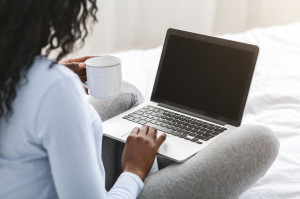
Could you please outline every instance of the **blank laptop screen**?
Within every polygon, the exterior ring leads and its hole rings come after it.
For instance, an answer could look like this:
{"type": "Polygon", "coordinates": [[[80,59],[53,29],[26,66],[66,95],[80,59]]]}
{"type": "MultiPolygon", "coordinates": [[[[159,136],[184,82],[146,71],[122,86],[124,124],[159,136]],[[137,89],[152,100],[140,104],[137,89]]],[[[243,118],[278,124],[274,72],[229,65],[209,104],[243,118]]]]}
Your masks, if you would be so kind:
{"type": "Polygon", "coordinates": [[[240,124],[241,119],[249,89],[257,54],[251,51],[209,42],[178,36],[172,34],[168,36],[158,72],[152,96],[152,100],[183,108],[193,112],[217,119],[223,121],[232,121],[232,124],[240,124]]]}

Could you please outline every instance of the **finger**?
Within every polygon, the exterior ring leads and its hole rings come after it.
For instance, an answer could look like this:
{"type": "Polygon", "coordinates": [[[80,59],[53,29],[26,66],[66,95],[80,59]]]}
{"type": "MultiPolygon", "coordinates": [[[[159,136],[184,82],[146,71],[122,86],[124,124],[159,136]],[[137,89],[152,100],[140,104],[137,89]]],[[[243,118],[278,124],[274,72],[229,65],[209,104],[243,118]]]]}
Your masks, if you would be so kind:
{"type": "Polygon", "coordinates": [[[87,81],[87,76],[86,75],[82,75],[80,76],[79,76],[81,81],[84,83],[87,81]]]}
{"type": "Polygon", "coordinates": [[[151,127],[149,130],[147,135],[153,139],[155,139],[157,134],[157,129],[152,127],[151,127]]]}
{"type": "Polygon", "coordinates": [[[74,62],[72,63],[66,63],[62,65],[64,65],[73,71],[76,72],[79,70],[79,63],[78,62],[74,62]]]}
{"type": "Polygon", "coordinates": [[[130,134],[132,135],[136,135],[139,134],[140,129],[137,127],[133,128],[133,129],[130,134]]]}
{"type": "Polygon", "coordinates": [[[86,68],[83,68],[79,66],[78,71],[77,69],[77,73],[80,77],[82,75],[86,75],[86,68]]]}
{"type": "Polygon", "coordinates": [[[79,65],[80,68],[85,68],[86,66],[85,62],[80,62],[79,65]]]}
{"type": "Polygon", "coordinates": [[[86,86],[84,86],[85,91],[88,96],[88,87],[86,86]]]}
{"type": "Polygon", "coordinates": [[[156,140],[155,138],[155,143],[158,150],[159,148],[164,141],[166,140],[166,134],[165,133],[161,134],[156,140]]]}
{"type": "Polygon", "coordinates": [[[63,61],[61,61],[65,63],[80,62],[84,62],[88,59],[91,58],[96,57],[98,56],[86,56],[82,57],[69,59],[63,61]]]}
{"type": "Polygon", "coordinates": [[[64,60],[57,63],[62,64],[63,64],[63,65],[67,63],[69,63],[69,61],[68,60],[64,60]]]}
{"type": "Polygon", "coordinates": [[[147,134],[149,130],[149,126],[144,125],[141,127],[140,134],[143,135],[147,135],[147,134]]]}

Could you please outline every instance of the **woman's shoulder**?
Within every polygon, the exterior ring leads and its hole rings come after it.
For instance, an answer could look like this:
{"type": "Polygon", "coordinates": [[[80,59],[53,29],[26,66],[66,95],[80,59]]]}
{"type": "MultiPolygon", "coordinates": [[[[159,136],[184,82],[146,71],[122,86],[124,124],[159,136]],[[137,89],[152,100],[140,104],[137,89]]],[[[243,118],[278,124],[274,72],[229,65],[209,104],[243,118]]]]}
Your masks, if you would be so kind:
{"type": "Polygon", "coordinates": [[[78,81],[79,79],[76,74],[66,67],[60,64],[54,62],[50,60],[43,56],[37,56],[34,60],[32,66],[28,72],[27,77],[29,85],[30,83],[34,84],[34,85],[38,84],[40,86],[48,87],[54,84],[58,81],[66,80],[71,79],[74,81],[78,81]]]}
{"type": "Polygon", "coordinates": [[[78,76],[72,71],[68,68],[60,64],[55,63],[43,56],[39,56],[35,58],[32,66],[28,72],[27,77],[27,81],[24,85],[20,90],[20,95],[24,95],[25,98],[31,98],[33,95],[35,98],[30,100],[38,104],[44,99],[42,98],[48,97],[49,93],[54,90],[61,95],[68,95],[73,93],[73,95],[81,96],[85,97],[85,93],[81,82],[78,76]]]}
{"type": "Polygon", "coordinates": [[[33,123],[36,115],[44,101],[49,98],[54,100],[59,97],[64,97],[71,95],[76,97],[81,96],[84,100],[84,90],[82,86],[78,76],[66,67],[59,64],[54,63],[45,57],[40,56],[35,58],[33,64],[27,73],[26,78],[23,79],[17,92],[17,96],[14,102],[14,111],[15,115],[23,116],[27,118],[27,123],[30,124],[30,119],[33,123]]]}

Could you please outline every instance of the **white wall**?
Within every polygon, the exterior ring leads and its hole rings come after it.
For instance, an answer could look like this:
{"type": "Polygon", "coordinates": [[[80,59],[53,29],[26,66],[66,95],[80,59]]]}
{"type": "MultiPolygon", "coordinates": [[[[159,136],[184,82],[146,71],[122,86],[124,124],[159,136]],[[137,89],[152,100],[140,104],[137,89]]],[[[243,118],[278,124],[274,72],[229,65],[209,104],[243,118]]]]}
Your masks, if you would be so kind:
{"type": "Polygon", "coordinates": [[[228,33],[246,30],[255,27],[264,27],[274,25],[285,24],[295,22],[300,20],[300,1],[298,0],[217,0],[216,7],[216,15],[214,24],[214,28],[212,34],[219,34],[228,33]]]}
{"type": "Polygon", "coordinates": [[[96,55],[136,48],[150,48],[162,44],[166,31],[170,27],[177,28],[205,34],[211,34],[211,35],[243,31],[258,26],[263,27],[278,24],[284,24],[294,22],[300,20],[300,0],[150,0],[98,0],[99,9],[98,16],[99,22],[93,26],[93,32],[87,39],[85,46],[81,50],[69,56],[96,55]]]}

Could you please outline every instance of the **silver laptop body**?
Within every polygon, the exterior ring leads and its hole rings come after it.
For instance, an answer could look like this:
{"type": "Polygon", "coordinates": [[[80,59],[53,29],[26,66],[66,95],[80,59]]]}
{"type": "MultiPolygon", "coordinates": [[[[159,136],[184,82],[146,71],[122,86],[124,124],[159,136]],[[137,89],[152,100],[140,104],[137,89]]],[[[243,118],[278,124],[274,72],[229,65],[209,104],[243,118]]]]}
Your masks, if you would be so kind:
{"type": "Polygon", "coordinates": [[[240,126],[249,90],[259,50],[257,46],[173,29],[168,29],[165,41],[150,102],[144,103],[108,120],[103,123],[103,129],[104,135],[113,139],[125,142],[128,135],[134,127],[140,127],[144,124],[158,129],[158,135],[162,132],[167,133],[167,138],[159,150],[159,154],[178,162],[182,162],[221,137],[233,131],[236,127],[240,126]]]}

